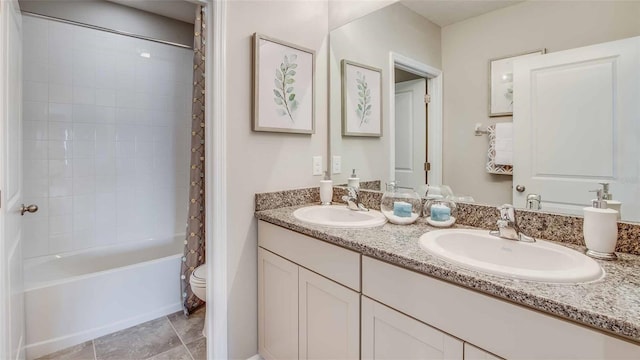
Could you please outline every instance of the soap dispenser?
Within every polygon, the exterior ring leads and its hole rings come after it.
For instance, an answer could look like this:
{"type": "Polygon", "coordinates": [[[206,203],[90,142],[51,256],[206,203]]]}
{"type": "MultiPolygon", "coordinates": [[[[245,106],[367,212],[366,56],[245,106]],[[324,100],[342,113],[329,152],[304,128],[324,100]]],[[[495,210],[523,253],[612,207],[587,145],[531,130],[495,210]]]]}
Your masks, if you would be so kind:
{"type": "Polygon", "coordinates": [[[356,174],[356,170],[354,169],[352,169],[352,173],[351,175],[348,179],[348,187],[359,189],[360,184],[359,183],[359,178],[356,174]]]}
{"type": "Polygon", "coordinates": [[[602,198],[606,201],[607,205],[606,207],[614,210],[618,211],[618,220],[621,220],[621,207],[622,203],[620,201],[614,200],[613,201],[613,196],[614,195],[609,192],[609,183],[601,183],[599,184],[603,186],[603,193],[602,198]]]}
{"type": "Polygon", "coordinates": [[[324,179],[320,181],[320,197],[321,205],[331,205],[333,194],[333,183],[329,176],[329,172],[326,170],[324,179]]]}
{"type": "Polygon", "coordinates": [[[612,260],[616,259],[615,249],[618,235],[617,223],[618,211],[606,208],[606,202],[603,198],[603,189],[594,190],[597,194],[597,199],[592,200],[592,207],[584,207],[584,216],[583,233],[587,250],[586,254],[597,259],[608,260],[612,260]]]}

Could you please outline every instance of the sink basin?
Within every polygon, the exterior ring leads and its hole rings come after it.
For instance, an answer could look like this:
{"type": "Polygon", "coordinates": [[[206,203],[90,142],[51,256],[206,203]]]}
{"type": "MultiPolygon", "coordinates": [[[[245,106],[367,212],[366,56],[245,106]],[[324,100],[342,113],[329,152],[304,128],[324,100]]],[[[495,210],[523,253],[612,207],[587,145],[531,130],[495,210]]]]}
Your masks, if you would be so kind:
{"type": "Polygon", "coordinates": [[[517,279],[555,283],[578,283],[596,280],[602,277],[604,272],[596,261],[577,251],[545,241],[538,240],[534,243],[527,243],[504,239],[489,234],[488,230],[449,229],[428,232],[420,237],[420,245],[425,251],[442,259],[473,270],[517,279]]]}
{"type": "Polygon", "coordinates": [[[373,210],[367,211],[354,211],[349,209],[345,206],[337,205],[318,205],[305,207],[295,210],[293,214],[295,218],[303,222],[316,225],[321,225],[342,228],[367,228],[380,226],[386,223],[386,219],[384,215],[378,211],[373,210]]]}

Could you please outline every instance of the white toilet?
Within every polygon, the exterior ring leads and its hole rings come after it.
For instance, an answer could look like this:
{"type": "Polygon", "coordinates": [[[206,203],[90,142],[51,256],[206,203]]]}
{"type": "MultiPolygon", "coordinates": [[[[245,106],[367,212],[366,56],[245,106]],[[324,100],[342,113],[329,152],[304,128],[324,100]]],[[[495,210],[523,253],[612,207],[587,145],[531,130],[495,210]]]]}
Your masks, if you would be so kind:
{"type": "MultiPolygon", "coordinates": [[[[193,293],[201,300],[206,302],[206,289],[207,269],[207,265],[203,264],[196,268],[192,273],[190,277],[190,285],[193,293]]],[[[205,337],[207,336],[206,331],[207,327],[206,320],[203,330],[203,334],[205,337]]]]}

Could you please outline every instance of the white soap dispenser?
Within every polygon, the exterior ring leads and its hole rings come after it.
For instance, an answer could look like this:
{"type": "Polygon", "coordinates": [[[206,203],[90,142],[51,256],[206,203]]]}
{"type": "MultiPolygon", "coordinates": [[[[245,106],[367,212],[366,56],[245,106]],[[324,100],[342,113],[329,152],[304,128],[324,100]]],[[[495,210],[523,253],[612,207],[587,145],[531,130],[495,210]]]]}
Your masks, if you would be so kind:
{"type": "Polygon", "coordinates": [[[331,205],[333,194],[333,183],[329,176],[329,172],[326,170],[324,179],[320,181],[320,197],[321,205],[331,205]]]}
{"type": "Polygon", "coordinates": [[[348,187],[359,189],[360,184],[359,181],[360,180],[358,176],[356,174],[355,169],[352,169],[352,173],[351,175],[348,179],[348,187]]]}
{"type": "Polygon", "coordinates": [[[615,252],[618,234],[617,222],[618,214],[616,210],[606,208],[606,202],[603,198],[603,191],[601,189],[593,191],[597,193],[597,199],[592,200],[592,206],[584,208],[584,216],[583,233],[587,250],[586,254],[597,259],[610,260],[618,259],[615,252]]]}

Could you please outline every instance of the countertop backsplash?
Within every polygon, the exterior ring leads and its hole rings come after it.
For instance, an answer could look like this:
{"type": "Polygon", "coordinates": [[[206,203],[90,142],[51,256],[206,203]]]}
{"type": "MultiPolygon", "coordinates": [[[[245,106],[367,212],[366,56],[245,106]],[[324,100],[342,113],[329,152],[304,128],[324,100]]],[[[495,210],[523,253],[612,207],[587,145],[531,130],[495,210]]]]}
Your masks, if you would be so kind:
{"type": "MultiPolygon", "coordinates": [[[[582,217],[547,213],[539,211],[523,210],[518,210],[516,215],[519,225],[525,234],[538,238],[551,240],[585,246],[582,231],[583,221],[582,217]]],[[[315,187],[264,193],[256,193],[255,198],[255,211],[260,211],[307,204],[319,203],[319,187],[315,187]]],[[[497,230],[496,223],[499,212],[495,206],[466,203],[457,203],[457,208],[453,214],[458,224],[493,230],[497,230]]],[[[640,256],[640,224],[624,222],[618,222],[618,239],[616,252],[628,253],[640,256]]],[[[380,181],[361,182],[360,201],[368,208],[379,211],[382,192],[368,189],[366,188],[380,188],[380,181]]],[[[342,186],[334,186],[333,193],[333,202],[337,204],[343,203],[342,196],[346,195],[346,188],[342,186]]]]}

